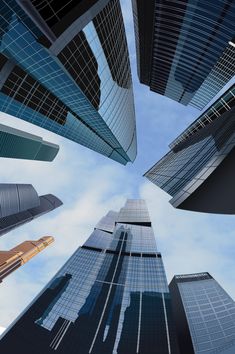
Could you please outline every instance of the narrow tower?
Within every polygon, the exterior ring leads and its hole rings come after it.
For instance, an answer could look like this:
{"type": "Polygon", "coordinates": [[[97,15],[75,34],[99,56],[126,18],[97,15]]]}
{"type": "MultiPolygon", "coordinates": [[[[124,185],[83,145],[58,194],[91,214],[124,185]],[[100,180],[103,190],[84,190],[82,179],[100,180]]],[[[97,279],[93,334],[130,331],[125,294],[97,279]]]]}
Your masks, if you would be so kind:
{"type": "Polygon", "coordinates": [[[42,138],[17,129],[0,124],[0,157],[9,158],[22,159],[44,161],[52,161],[56,156],[59,150],[59,146],[55,144],[45,141],[42,138]]]}
{"type": "Polygon", "coordinates": [[[0,282],[7,276],[18,268],[25,264],[27,262],[48,246],[53,242],[54,242],[54,238],[50,236],[45,236],[36,241],[26,241],[22,243],[8,251],[0,251],[0,282]]]}

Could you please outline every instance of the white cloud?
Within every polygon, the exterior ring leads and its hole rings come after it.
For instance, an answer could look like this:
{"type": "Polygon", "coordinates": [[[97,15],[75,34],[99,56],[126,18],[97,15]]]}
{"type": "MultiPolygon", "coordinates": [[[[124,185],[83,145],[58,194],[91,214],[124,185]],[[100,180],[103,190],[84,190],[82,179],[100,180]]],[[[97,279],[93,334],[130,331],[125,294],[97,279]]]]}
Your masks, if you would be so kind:
{"type": "MultiPolygon", "coordinates": [[[[25,240],[38,238],[49,234],[55,237],[55,243],[8,277],[0,285],[0,303],[1,325],[7,327],[31,301],[77,247],[83,243],[89,235],[98,220],[110,209],[117,210],[124,204],[126,198],[141,197],[147,200],[159,249],[162,253],[169,280],[176,273],[187,273],[201,271],[209,271],[233,297],[235,297],[234,250],[235,243],[234,218],[230,216],[218,216],[186,212],[174,209],[168,202],[169,196],[152,184],[141,179],[141,173],[151,158],[154,163],[167,148],[167,144],[185,127],[192,118],[192,111],[164,97],[150,92],[148,88],[135,81],[136,110],[138,115],[139,152],[137,162],[132,166],[123,167],[81,146],[31,124],[4,114],[0,114],[0,122],[29,132],[41,136],[46,140],[59,144],[61,149],[55,160],[50,163],[5,159],[1,159],[0,183],[32,183],[39,194],[53,193],[62,199],[64,206],[0,238],[0,249],[8,249],[25,240]]],[[[131,53],[132,62],[135,71],[135,52],[130,1],[122,0],[131,53]]]]}
{"type": "Polygon", "coordinates": [[[229,216],[218,216],[188,212],[174,209],[168,202],[169,196],[158,188],[140,177],[134,166],[124,167],[102,157],[91,151],[48,132],[19,120],[3,115],[4,123],[32,132],[61,145],[60,151],[54,162],[48,163],[6,159],[1,159],[1,182],[32,183],[39,194],[53,193],[62,199],[64,206],[0,238],[0,248],[6,250],[27,239],[36,239],[49,234],[55,237],[55,243],[38,255],[27,264],[4,280],[1,286],[0,297],[1,325],[7,327],[32,300],[66,260],[87,238],[98,220],[110,209],[117,210],[125,203],[125,199],[139,196],[147,200],[159,249],[162,253],[169,280],[177,273],[187,273],[201,271],[209,271],[225,288],[231,295],[235,295],[235,283],[233,250],[235,245],[233,218],[229,216]]]}
{"type": "MultiPolygon", "coordinates": [[[[85,189],[77,194],[75,189],[75,201],[56,212],[52,213],[16,230],[10,234],[3,236],[4,243],[1,239],[1,247],[18,243],[26,239],[37,238],[50,232],[56,239],[55,243],[36,257],[23,267],[4,280],[1,286],[1,295],[0,308],[2,325],[8,326],[38,293],[67,259],[87,238],[92,231],[97,221],[110,209],[117,210],[125,203],[126,198],[133,195],[131,181],[132,177],[127,169],[105,165],[96,169],[96,180],[88,183],[85,189]]],[[[235,241],[232,223],[226,221],[230,217],[220,217],[226,227],[226,232],[220,231],[216,217],[211,215],[187,212],[174,209],[168,202],[169,197],[162,191],[150,183],[143,181],[139,189],[140,197],[146,199],[149,209],[159,249],[162,253],[169,281],[174,274],[208,271],[220,282],[231,295],[235,295],[234,275],[232,270],[234,266],[233,256],[227,253],[235,241]]]]}
{"type": "Polygon", "coordinates": [[[7,327],[32,300],[72,253],[84,242],[91,232],[98,220],[110,209],[119,209],[125,202],[126,198],[131,196],[133,187],[131,173],[121,165],[103,158],[98,158],[97,154],[81,147],[76,144],[63,140],[62,153],[52,164],[38,166],[30,161],[3,160],[4,167],[1,173],[1,181],[28,183],[32,183],[40,193],[53,193],[61,198],[64,203],[62,207],[27,224],[0,238],[0,249],[7,250],[26,240],[37,239],[48,234],[54,236],[56,242],[42,252],[28,263],[13,273],[1,283],[0,302],[1,324],[7,327]],[[12,177],[11,173],[16,172],[12,177]]]}

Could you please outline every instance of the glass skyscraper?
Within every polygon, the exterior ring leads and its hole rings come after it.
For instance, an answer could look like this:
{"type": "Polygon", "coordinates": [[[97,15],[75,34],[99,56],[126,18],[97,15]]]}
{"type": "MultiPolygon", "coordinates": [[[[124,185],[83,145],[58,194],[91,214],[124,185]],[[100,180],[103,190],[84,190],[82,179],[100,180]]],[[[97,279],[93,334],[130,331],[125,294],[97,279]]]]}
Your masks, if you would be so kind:
{"type": "Polygon", "coordinates": [[[184,275],[178,275],[174,277],[169,286],[172,299],[173,310],[181,354],[235,354],[235,303],[225,291],[209,273],[200,273],[184,275]]]}
{"type": "Polygon", "coordinates": [[[28,1],[18,0],[2,0],[0,4],[1,19],[0,28],[0,110],[35,124],[83,145],[123,164],[134,160],[136,156],[136,130],[134,106],[130,65],[124,26],[119,0],[73,0],[64,2],[33,0],[28,1]]]}
{"type": "Polygon", "coordinates": [[[235,42],[234,38],[235,28],[235,0],[197,0],[150,0],[146,1],[138,0],[132,0],[134,17],[137,57],[138,74],[140,82],[150,87],[150,90],[166,96],[185,105],[189,104],[199,109],[204,108],[234,75],[235,69],[235,42]]]}
{"type": "Polygon", "coordinates": [[[161,188],[173,197],[170,202],[174,207],[182,209],[204,212],[231,214],[235,214],[235,191],[234,187],[235,169],[235,85],[233,85],[177,138],[170,144],[171,150],[145,174],[148,179],[161,188]]]}
{"type": "Polygon", "coordinates": [[[40,137],[21,131],[17,129],[0,124],[0,157],[9,158],[26,159],[30,160],[47,161],[52,161],[56,156],[59,150],[59,146],[55,144],[45,141],[40,137]]]}
{"type": "Polygon", "coordinates": [[[33,186],[28,184],[0,184],[0,236],[25,223],[31,221],[36,218],[61,206],[62,202],[58,198],[51,194],[39,196],[33,186]]]}
{"type": "Polygon", "coordinates": [[[0,342],[0,351],[5,354],[12,354],[16,352],[27,354],[47,353],[86,354],[90,353],[103,354],[179,354],[171,310],[170,297],[161,255],[157,250],[154,234],[146,205],[144,200],[127,200],[125,206],[118,212],[111,211],[101,219],[84,245],[78,249],[38,296],[5,333],[0,342]]]}

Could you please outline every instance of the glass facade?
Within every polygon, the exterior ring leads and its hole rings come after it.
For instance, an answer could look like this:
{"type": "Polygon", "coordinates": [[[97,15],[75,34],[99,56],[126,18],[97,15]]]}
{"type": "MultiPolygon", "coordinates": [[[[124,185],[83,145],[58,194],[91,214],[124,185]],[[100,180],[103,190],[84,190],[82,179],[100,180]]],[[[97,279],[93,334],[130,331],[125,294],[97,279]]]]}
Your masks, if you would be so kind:
{"type": "Polygon", "coordinates": [[[125,207],[121,209],[120,213],[110,212],[97,224],[93,232],[84,245],[79,248],[32,303],[10,328],[0,342],[0,350],[7,354],[16,351],[27,354],[36,353],[74,353],[127,354],[137,353],[144,354],[179,354],[177,344],[174,325],[172,317],[169,292],[161,255],[157,250],[156,243],[144,200],[128,200],[125,207]]]}
{"type": "Polygon", "coordinates": [[[233,85],[193,123],[177,138],[170,144],[171,150],[145,174],[147,178],[172,196],[171,204],[176,207],[199,211],[225,213],[234,213],[232,186],[234,176],[234,172],[232,168],[234,156],[235,136],[235,121],[234,117],[235,107],[235,85],[233,85]],[[222,196],[224,192],[224,200],[222,196]]]}
{"type": "Polygon", "coordinates": [[[134,105],[129,58],[124,27],[119,0],[71,1],[65,6],[55,1],[39,1],[33,0],[26,3],[23,1],[3,0],[0,5],[2,17],[0,31],[0,76],[1,80],[0,93],[0,110],[35,124],[83,145],[123,164],[134,160],[136,156],[136,131],[134,105]]]}
{"type": "Polygon", "coordinates": [[[235,31],[235,0],[219,0],[215,2],[210,0],[188,0],[180,1],[150,0],[146,2],[139,0],[132,0],[134,17],[139,78],[141,82],[149,86],[151,90],[177,101],[185,105],[189,104],[201,109],[207,105],[210,101],[234,75],[235,67],[235,47],[233,38],[235,31]]]}
{"type": "Polygon", "coordinates": [[[0,184],[0,236],[23,224],[32,220],[62,205],[62,202],[58,198],[51,194],[45,195],[39,197],[36,191],[32,185],[24,184],[0,184]]]}
{"type": "Polygon", "coordinates": [[[173,310],[175,318],[178,335],[184,326],[187,326],[188,333],[184,332],[184,339],[181,335],[179,342],[180,348],[182,354],[213,354],[218,353],[225,354],[234,353],[235,347],[235,303],[219,284],[207,273],[199,273],[195,274],[175,276],[170,285],[170,291],[172,296],[173,310]],[[190,335],[192,346],[191,348],[186,347],[185,342],[187,334],[190,335]]]}
{"type": "Polygon", "coordinates": [[[27,159],[31,160],[50,161],[54,160],[59,150],[59,146],[43,140],[43,139],[37,136],[9,127],[0,124],[0,157],[8,158],[27,159]]]}

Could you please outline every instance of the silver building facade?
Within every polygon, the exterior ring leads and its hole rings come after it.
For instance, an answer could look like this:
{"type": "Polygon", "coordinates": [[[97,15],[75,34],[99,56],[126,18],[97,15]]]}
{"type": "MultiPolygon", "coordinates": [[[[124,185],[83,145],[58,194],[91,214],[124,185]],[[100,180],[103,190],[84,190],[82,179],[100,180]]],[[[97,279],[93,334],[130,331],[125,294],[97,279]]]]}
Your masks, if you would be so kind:
{"type": "Polygon", "coordinates": [[[33,220],[33,219],[53,210],[63,204],[58,198],[51,194],[39,196],[33,186],[28,184],[0,184],[0,236],[25,223],[33,220]]]}
{"type": "Polygon", "coordinates": [[[50,353],[89,354],[87,353],[118,354],[179,354],[171,311],[170,296],[161,255],[157,250],[156,243],[147,208],[144,200],[127,200],[125,206],[118,212],[110,211],[97,225],[85,244],[77,249],[67,262],[24,312],[7,331],[0,341],[0,350],[7,354],[22,350],[25,354],[50,353]]]}
{"type": "Polygon", "coordinates": [[[172,299],[173,311],[175,319],[181,354],[233,354],[235,351],[235,302],[209,273],[200,273],[184,275],[176,275],[172,280],[169,286],[172,299]]]}

